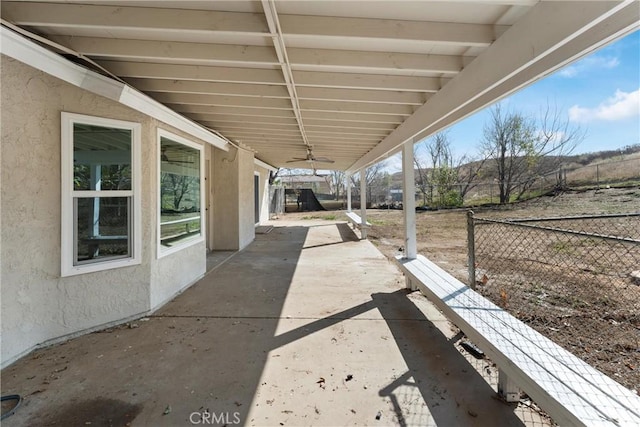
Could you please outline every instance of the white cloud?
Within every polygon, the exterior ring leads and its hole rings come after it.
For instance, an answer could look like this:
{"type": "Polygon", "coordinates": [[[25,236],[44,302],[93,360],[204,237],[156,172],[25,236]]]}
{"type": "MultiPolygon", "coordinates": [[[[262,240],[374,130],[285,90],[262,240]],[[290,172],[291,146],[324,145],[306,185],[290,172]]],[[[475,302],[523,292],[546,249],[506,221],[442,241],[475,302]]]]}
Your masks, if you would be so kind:
{"type": "Polygon", "coordinates": [[[559,71],[559,75],[567,78],[571,78],[586,71],[599,68],[604,69],[611,69],[617,67],[620,63],[617,57],[597,56],[590,56],[579,61],[559,71]]]}
{"type": "Polygon", "coordinates": [[[402,170],[402,158],[400,153],[398,153],[393,156],[392,156],[385,160],[385,170],[392,174],[393,173],[397,172],[402,170]]]}
{"type": "Polygon", "coordinates": [[[576,122],[586,122],[594,120],[611,121],[617,121],[632,117],[636,117],[640,116],[640,89],[632,92],[625,92],[617,90],[614,96],[606,100],[596,107],[593,108],[581,107],[577,105],[572,106],[568,111],[570,120],[576,122]]]}

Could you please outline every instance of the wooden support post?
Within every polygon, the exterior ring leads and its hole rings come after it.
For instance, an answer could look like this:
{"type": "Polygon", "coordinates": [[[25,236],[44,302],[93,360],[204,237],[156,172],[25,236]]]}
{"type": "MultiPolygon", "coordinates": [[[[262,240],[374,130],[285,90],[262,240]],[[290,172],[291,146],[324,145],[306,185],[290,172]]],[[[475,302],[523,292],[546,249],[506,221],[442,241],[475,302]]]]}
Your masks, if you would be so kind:
{"type": "Polygon", "coordinates": [[[367,239],[367,229],[366,206],[366,171],[363,167],[360,172],[360,193],[361,213],[360,218],[361,216],[361,239],[367,239]]]}
{"type": "Polygon", "coordinates": [[[520,396],[521,392],[519,388],[516,383],[511,380],[502,370],[499,370],[498,387],[498,394],[507,402],[517,402],[520,400],[520,396]]]}
{"type": "Polygon", "coordinates": [[[405,239],[405,257],[409,259],[415,259],[417,255],[416,222],[416,218],[415,209],[416,205],[415,200],[415,186],[413,140],[409,140],[404,143],[402,159],[403,169],[403,205],[404,217],[405,239]]]}
{"type": "MultiPolygon", "coordinates": [[[[404,257],[408,259],[416,259],[417,255],[416,221],[415,204],[415,188],[413,140],[409,140],[404,143],[402,155],[403,189],[403,212],[405,235],[404,257]]],[[[412,290],[417,290],[417,285],[413,283],[409,277],[406,277],[406,288],[412,290]]]]}
{"type": "Polygon", "coordinates": [[[347,212],[351,212],[352,210],[352,201],[351,180],[351,175],[347,173],[346,177],[346,181],[347,201],[347,212]]]}

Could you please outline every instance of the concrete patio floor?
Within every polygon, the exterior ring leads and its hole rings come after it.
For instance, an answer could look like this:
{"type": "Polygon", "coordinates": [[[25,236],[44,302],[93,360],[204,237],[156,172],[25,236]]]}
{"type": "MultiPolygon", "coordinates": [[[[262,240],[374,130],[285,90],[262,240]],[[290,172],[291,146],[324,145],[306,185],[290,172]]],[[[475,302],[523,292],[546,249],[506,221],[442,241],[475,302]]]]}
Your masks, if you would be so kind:
{"type": "Polygon", "coordinates": [[[15,413],[3,421],[4,426],[90,426],[291,425],[341,426],[432,425],[451,426],[478,425],[545,425],[549,421],[525,405],[506,405],[494,397],[495,367],[485,360],[478,361],[458,350],[456,330],[421,295],[405,291],[403,276],[369,241],[360,241],[346,223],[326,221],[277,221],[272,232],[257,235],[254,244],[230,257],[222,253],[221,262],[199,282],[152,315],[135,322],[87,335],[32,353],[2,371],[2,395],[19,393],[25,399],[15,413]]]}

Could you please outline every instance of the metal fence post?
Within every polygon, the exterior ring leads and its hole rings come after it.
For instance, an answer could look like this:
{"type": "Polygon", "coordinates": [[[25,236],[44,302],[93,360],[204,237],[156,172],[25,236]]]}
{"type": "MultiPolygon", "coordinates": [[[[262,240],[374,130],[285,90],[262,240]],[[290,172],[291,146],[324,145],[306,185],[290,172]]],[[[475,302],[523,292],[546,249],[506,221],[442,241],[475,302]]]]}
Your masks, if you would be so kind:
{"type": "Polygon", "coordinates": [[[475,241],[474,218],[474,213],[471,209],[467,213],[467,223],[468,257],[468,268],[469,286],[474,290],[476,286],[475,254],[475,241]]]}

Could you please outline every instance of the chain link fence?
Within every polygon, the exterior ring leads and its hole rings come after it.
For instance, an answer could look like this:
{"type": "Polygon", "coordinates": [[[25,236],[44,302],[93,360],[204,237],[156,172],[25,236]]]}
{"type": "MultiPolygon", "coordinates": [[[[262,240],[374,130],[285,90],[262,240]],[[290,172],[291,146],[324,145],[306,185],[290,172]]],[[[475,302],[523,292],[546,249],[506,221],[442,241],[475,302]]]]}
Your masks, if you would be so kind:
{"type": "Polygon", "coordinates": [[[468,224],[469,244],[469,281],[477,291],[568,350],[630,389],[640,390],[640,276],[640,214],[514,219],[477,218],[470,211],[468,224]]]}

